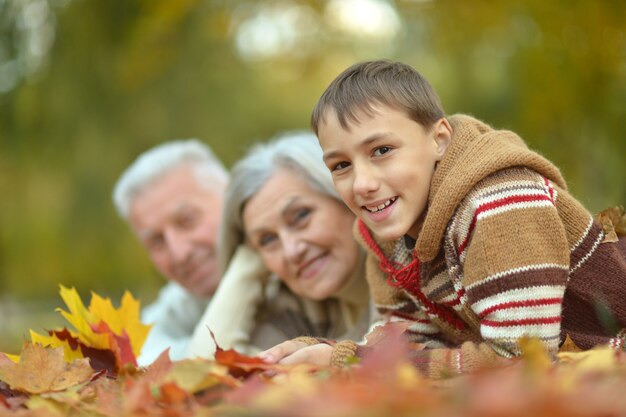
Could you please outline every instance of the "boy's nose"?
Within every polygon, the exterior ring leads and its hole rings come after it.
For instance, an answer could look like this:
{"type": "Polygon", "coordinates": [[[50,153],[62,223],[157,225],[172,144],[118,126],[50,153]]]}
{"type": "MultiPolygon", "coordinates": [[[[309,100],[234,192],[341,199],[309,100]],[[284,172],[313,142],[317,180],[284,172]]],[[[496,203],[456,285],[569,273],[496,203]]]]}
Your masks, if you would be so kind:
{"type": "Polygon", "coordinates": [[[377,178],[373,169],[366,167],[362,167],[356,168],[355,166],[354,170],[355,174],[353,185],[353,190],[354,194],[361,196],[366,196],[371,193],[375,191],[379,188],[379,182],[377,178]]]}

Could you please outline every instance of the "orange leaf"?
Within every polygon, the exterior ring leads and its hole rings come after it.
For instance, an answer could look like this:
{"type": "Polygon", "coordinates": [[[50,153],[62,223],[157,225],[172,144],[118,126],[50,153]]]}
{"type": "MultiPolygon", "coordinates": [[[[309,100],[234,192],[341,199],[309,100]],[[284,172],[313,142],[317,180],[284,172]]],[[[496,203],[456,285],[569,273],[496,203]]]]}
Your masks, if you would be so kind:
{"type": "Polygon", "coordinates": [[[0,369],[0,378],[15,390],[32,394],[38,394],[48,392],[60,391],[75,385],[88,381],[94,374],[94,370],[90,367],[87,359],[79,359],[69,363],[64,361],[63,347],[51,349],[27,342],[22,350],[19,364],[5,364],[0,369]]]}
{"type": "Polygon", "coordinates": [[[257,372],[269,370],[280,370],[284,369],[280,365],[269,364],[257,357],[251,357],[243,355],[232,349],[225,350],[217,346],[215,354],[215,361],[220,364],[225,366],[229,369],[229,373],[236,378],[245,378],[257,372]]]}
{"type": "Polygon", "coordinates": [[[190,402],[191,394],[179,387],[176,383],[169,382],[163,384],[160,388],[160,402],[168,405],[183,404],[190,402]]]}
{"type": "Polygon", "coordinates": [[[277,370],[280,366],[268,364],[258,357],[251,357],[243,355],[232,349],[225,350],[219,346],[212,331],[209,329],[210,334],[213,339],[216,349],[214,357],[216,362],[227,367],[231,375],[237,378],[245,378],[258,371],[271,370],[277,370]]]}

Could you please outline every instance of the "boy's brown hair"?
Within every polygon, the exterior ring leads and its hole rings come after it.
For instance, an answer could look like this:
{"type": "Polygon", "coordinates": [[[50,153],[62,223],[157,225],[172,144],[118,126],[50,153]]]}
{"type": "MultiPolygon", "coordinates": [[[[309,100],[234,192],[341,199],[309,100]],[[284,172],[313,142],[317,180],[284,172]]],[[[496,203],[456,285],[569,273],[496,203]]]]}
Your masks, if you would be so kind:
{"type": "Polygon", "coordinates": [[[439,97],[433,88],[423,76],[411,66],[402,63],[384,60],[362,62],[352,65],[335,78],[321,96],[313,111],[311,118],[311,126],[314,132],[318,133],[319,124],[324,122],[327,110],[334,110],[341,125],[345,130],[350,122],[358,123],[357,113],[361,111],[370,116],[373,112],[373,105],[382,104],[405,112],[412,119],[428,129],[438,120],[445,116],[439,97]]]}

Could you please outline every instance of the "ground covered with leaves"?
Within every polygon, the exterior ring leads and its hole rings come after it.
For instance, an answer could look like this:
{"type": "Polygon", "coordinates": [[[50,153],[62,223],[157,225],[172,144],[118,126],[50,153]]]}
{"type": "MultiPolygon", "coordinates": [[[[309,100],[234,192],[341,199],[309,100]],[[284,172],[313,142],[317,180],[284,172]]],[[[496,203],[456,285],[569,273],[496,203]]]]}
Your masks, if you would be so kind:
{"type": "Polygon", "coordinates": [[[150,367],[137,367],[136,359],[149,328],[139,322],[139,304],[129,294],[125,295],[119,308],[114,308],[109,300],[93,295],[89,308],[85,307],[75,291],[62,288],[61,293],[69,311],[60,311],[73,327],[54,330],[43,336],[32,332],[19,355],[0,354],[0,415],[35,416],[291,416],[298,417],[331,416],[550,416],[626,416],[626,355],[607,348],[584,352],[562,353],[556,361],[548,359],[538,341],[523,341],[524,356],[470,375],[432,380],[423,378],[407,360],[406,347],[396,336],[397,328],[380,328],[376,338],[369,340],[372,353],[365,359],[342,369],[313,367],[301,365],[289,367],[265,364],[257,358],[245,357],[232,350],[217,349],[215,360],[193,360],[171,361],[166,350],[150,367]]]}

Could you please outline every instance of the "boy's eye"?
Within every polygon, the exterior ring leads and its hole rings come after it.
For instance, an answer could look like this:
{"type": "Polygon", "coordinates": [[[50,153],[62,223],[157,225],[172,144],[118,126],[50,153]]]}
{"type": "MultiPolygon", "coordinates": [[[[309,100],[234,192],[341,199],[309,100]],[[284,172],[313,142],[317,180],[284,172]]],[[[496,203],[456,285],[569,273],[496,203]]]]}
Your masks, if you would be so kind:
{"type": "Polygon", "coordinates": [[[373,156],[380,156],[385,154],[387,153],[392,149],[388,146],[382,146],[375,149],[373,154],[375,155],[373,156]]]}
{"type": "Polygon", "coordinates": [[[349,162],[343,161],[336,164],[332,167],[331,171],[336,171],[344,169],[350,166],[349,162]]]}

